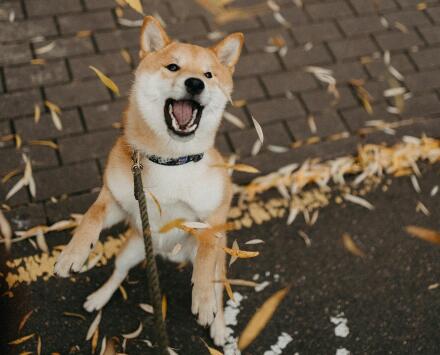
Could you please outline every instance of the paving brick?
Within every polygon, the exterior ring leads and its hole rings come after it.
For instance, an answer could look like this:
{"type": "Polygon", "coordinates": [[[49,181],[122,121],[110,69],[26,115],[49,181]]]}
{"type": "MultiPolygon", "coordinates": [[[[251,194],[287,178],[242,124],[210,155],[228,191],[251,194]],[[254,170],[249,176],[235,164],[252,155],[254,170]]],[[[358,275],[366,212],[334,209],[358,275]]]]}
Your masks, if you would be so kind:
{"type": "Polygon", "coordinates": [[[300,117],[294,120],[289,120],[288,125],[290,132],[294,136],[295,140],[304,140],[313,136],[326,137],[338,133],[345,132],[346,129],[339,116],[336,111],[330,111],[328,110],[325,112],[313,115],[315,124],[317,129],[315,134],[312,132],[306,117],[300,117]]]}
{"type": "Polygon", "coordinates": [[[248,33],[245,36],[245,46],[249,52],[256,51],[260,51],[264,50],[268,46],[273,46],[272,41],[271,43],[272,38],[278,37],[282,37],[286,43],[287,46],[290,47],[293,41],[289,33],[284,29],[280,29],[272,29],[254,32],[248,33]]]}
{"type": "Polygon", "coordinates": [[[371,81],[366,81],[363,86],[368,92],[371,96],[370,101],[372,103],[385,100],[383,94],[385,90],[389,89],[389,85],[387,81],[385,80],[369,80],[371,81]]]}
{"type": "Polygon", "coordinates": [[[118,30],[109,32],[97,33],[95,34],[95,38],[99,48],[101,51],[116,50],[114,49],[126,48],[139,47],[139,29],[126,29],[124,30],[118,30]]]}
{"type": "Polygon", "coordinates": [[[385,29],[382,25],[378,16],[366,16],[364,17],[356,17],[344,19],[339,20],[339,24],[342,29],[347,36],[365,35],[371,33],[385,31],[385,29]]]}
{"type": "Polygon", "coordinates": [[[15,147],[8,147],[10,148],[6,148],[0,149],[0,160],[3,164],[0,164],[0,175],[4,175],[15,169],[16,169],[24,165],[22,162],[20,153],[19,152],[15,147]]]}
{"type": "Polygon", "coordinates": [[[93,12],[87,13],[58,16],[58,22],[62,33],[66,34],[69,33],[75,33],[79,31],[88,30],[97,30],[110,29],[115,28],[115,25],[113,17],[110,11],[102,11],[100,12],[93,12]]]}
{"type": "MultiPolygon", "coordinates": [[[[391,57],[391,65],[397,69],[402,74],[414,71],[414,67],[405,54],[396,54],[391,57]]],[[[372,77],[379,78],[384,78],[388,72],[388,70],[385,65],[382,58],[374,60],[370,63],[366,64],[365,66],[367,70],[372,77]]]]}
{"type": "Polygon", "coordinates": [[[18,231],[23,230],[27,230],[37,225],[46,225],[46,218],[44,209],[42,204],[30,204],[27,206],[22,206],[15,208],[11,211],[5,213],[6,218],[7,217],[11,224],[12,229],[18,231]]]}
{"type": "Polygon", "coordinates": [[[72,59],[69,61],[72,74],[75,79],[82,79],[87,78],[96,77],[96,73],[89,68],[89,66],[93,66],[100,70],[107,75],[110,75],[124,73],[131,71],[131,67],[122,57],[120,52],[113,52],[104,54],[88,56],[84,56],[72,59]]]}
{"type": "Polygon", "coordinates": [[[336,25],[332,22],[323,22],[321,23],[317,23],[295,27],[292,31],[294,38],[300,43],[307,43],[305,42],[318,43],[341,38],[341,34],[336,25]]]}
{"type": "Polygon", "coordinates": [[[25,40],[35,37],[40,36],[52,36],[57,34],[55,24],[52,18],[46,18],[42,19],[39,19],[23,21],[9,22],[0,22],[0,42],[16,41],[25,40]]]}
{"type": "Polygon", "coordinates": [[[45,202],[45,207],[46,215],[50,224],[66,219],[70,218],[70,215],[74,213],[83,214],[87,211],[97,198],[98,194],[97,191],[93,193],[86,193],[78,195],[71,196],[67,199],[56,202],[49,201],[45,202]]]}
{"type": "Polygon", "coordinates": [[[397,12],[393,12],[385,15],[386,20],[387,19],[391,26],[397,22],[399,22],[404,25],[410,27],[410,26],[423,25],[430,24],[430,22],[426,15],[421,11],[415,10],[409,10],[397,12]]]}
{"type": "Polygon", "coordinates": [[[64,163],[69,163],[106,157],[113,146],[117,138],[120,134],[119,130],[113,129],[112,130],[108,130],[91,133],[59,139],[59,148],[62,159],[64,163]]]}
{"type": "Polygon", "coordinates": [[[371,1],[359,0],[349,0],[357,13],[360,14],[376,13],[378,10],[381,12],[385,10],[386,11],[392,10],[397,8],[397,6],[393,0],[379,1],[375,2],[371,1]]]}
{"type": "Polygon", "coordinates": [[[1,45],[0,43],[0,65],[15,64],[28,62],[32,59],[30,47],[28,44],[11,44],[1,45]]]}
{"type": "Polygon", "coordinates": [[[259,28],[260,26],[259,22],[254,18],[248,18],[250,19],[245,19],[238,21],[232,21],[221,24],[218,24],[213,21],[208,20],[209,26],[209,28],[213,30],[217,30],[217,29],[223,32],[230,33],[232,32],[243,31],[251,30],[259,28]]]}
{"type": "Polygon", "coordinates": [[[250,111],[260,124],[264,124],[282,119],[291,119],[294,117],[300,116],[305,114],[304,110],[296,98],[289,99],[283,98],[279,98],[261,102],[253,103],[248,105],[250,111]]]}
{"type": "Polygon", "coordinates": [[[436,7],[428,7],[427,12],[432,20],[436,23],[440,23],[440,6],[436,7]]]}
{"type": "Polygon", "coordinates": [[[377,48],[371,39],[367,37],[361,37],[363,38],[351,39],[347,39],[333,42],[329,43],[329,46],[336,58],[340,60],[368,55],[370,55],[377,50],[377,48]]]}
{"type": "Polygon", "coordinates": [[[414,61],[419,69],[431,69],[440,66],[440,48],[427,48],[429,49],[422,50],[418,52],[412,53],[411,56],[414,61]]]}
{"type": "Polygon", "coordinates": [[[440,26],[433,26],[431,27],[423,27],[419,28],[420,33],[421,33],[423,38],[427,41],[429,45],[437,44],[440,43],[440,26]]]}
{"type": "Polygon", "coordinates": [[[61,107],[72,107],[77,105],[90,104],[109,100],[110,96],[108,91],[98,79],[81,82],[74,82],[67,84],[58,86],[50,87],[46,89],[47,98],[61,107]]]}
{"type": "Polygon", "coordinates": [[[25,6],[29,17],[38,16],[47,16],[60,14],[65,13],[73,12],[77,12],[82,10],[81,4],[79,0],[25,0],[25,6]]]}
{"type": "Polygon", "coordinates": [[[236,69],[235,76],[242,76],[251,75],[270,72],[276,71],[281,69],[280,64],[274,54],[266,53],[256,53],[249,55],[245,55],[241,57],[236,69]]]}
{"type": "Polygon", "coordinates": [[[337,82],[338,83],[343,83],[349,81],[353,79],[362,79],[366,78],[366,73],[363,68],[361,64],[357,61],[355,62],[345,62],[327,66],[327,68],[333,71],[333,75],[337,82]]]}
{"type": "Polygon", "coordinates": [[[320,20],[324,19],[345,17],[349,16],[353,14],[349,6],[343,1],[335,1],[333,2],[329,2],[306,5],[307,12],[311,15],[314,20],[320,20]]]}
{"type": "Polygon", "coordinates": [[[130,73],[126,74],[112,75],[112,79],[118,87],[120,92],[120,96],[123,98],[128,96],[130,92],[133,85],[134,79],[134,75],[133,73],[130,73]]]}
{"type": "MultiPolygon", "coordinates": [[[[231,140],[234,148],[234,152],[240,156],[240,158],[251,156],[252,149],[255,143],[258,139],[258,136],[254,128],[249,128],[251,129],[242,130],[230,133],[231,140]]],[[[275,145],[284,146],[288,146],[292,141],[286,128],[282,123],[275,123],[277,124],[264,125],[263,130],[265,137],[265,144],[262,148],[260,152],[264,152],[266,149],[265,147],[270,144],[275,145]]]]}
{"type": "Polygon", "coordinates": [[[115,5],[115,1],[111,0],[87,0],[85,3],[86,8],[94,10],[92,9],[110,8],[114,8],[116,4],[115,5]]]}
{"type": "Polygon", "coordinates": [[[326,48],[322,45],[317,45],[310,50],[306,52],[303,48],[289,49],[285,57],[282,58],[283,61],[288,69],[295,68],[300,66],[313,65],[321,65],[326,64],[332,62],[332,59],[326,48]]]}
{"type": "Polygon", "coordinates": [[[19,134],[24,141],[35,140],[45,140],[57,138],[76,133],[82,132],[83,130],[80,117],[77,110],[70,110],[68,111],[64,111],[59,115],[64,129],[61,130],[56,129],[48,113],[42,114],[39,122],[36,124],[33,117],[14,120],[15,131],[19,134]]]}
{"type": "Polygon", "coordinates": [[[120,122],[122,118],[123,112],[126,108],[128,104],[125,100],[118,100],[120,101],[106,103],[101,105],[84,107],[83,112],[85,120],[86,125],[88,130],[97,130],[103,128],[109,128],[114,124],[120,122]]]}
{"type": "MultiPolygon", "coordinates": [[[[306,14],[302,10],[295,7],[288,7],[290,8],[283,7],[280,12],[283,17],[292,25],[295,25],[307,23],[308,21],[306,14]]],[[[280,27],[280,23],[275,19],[272,13],[270,13],[260,16],[262,22],[265,27],[280,27]]]]}
{"type": "Polygon", "coordinates": [[[226,137],[226,133],[222,134],[221,133],[216,135],[214,147],[223,155],[226,156],[231,154],[233,152],[232,151],[226,137]]]}
{"type": "MultiPolygon", "coordinates": [[[[206,37],[208,30],[204,22],[200,19],[192,19],[185,22],[171,23],[167,26],[166,30],[169,36],[174,39],[184,40],[196,37],[206,37]]],[[[135,36],[137,41],[139,41],[139,30],[135,36]]]]}
{"type": "Polygon", "coordinates": [[[232,96],[234,100],[242,100],[240,99],[248,100],[257,99],[265,97],[264,92],[257,78],[245,78],[243,79],[239,79],[235,80],[234,84],[234,88],[232,96]]]}
{"type": "Polygon", "coordinates": [[[415,96],[406,101],[405,111],[401,114],[403,118],[410,118],[416,116],[422,116],[426,117],[427,116],[436,115],[440,114],[440,101],[437,95],[433,93],[430,93],[419,96],[415,96]]]}
{"type": "Polygon", "coordinates": [[[28,114],[32,114],[34,110],[34,103],[40,103],[41,99],[40,92],[37,90],[32,90],[30,91],[26,91],[0,95],[0,119],[11,118],[22,116],[28,114]]]}
{"type": "Polygon", "coordinates": [[[268,91],[270,95],[276,96],[277,95],[284,94],[288,91],[295,92],[307,91],[318,87],[316,80],[308,73],[301,71],[294,71],[290,72],[284,72],[275,74],[271,74],[263,76],[262,80],[268,91]]]}
{"type": "MultiPolygon", "coordinates": [[[[0,121],[0,137],[3,137],[12,133],[11,129],[10,122],[6,121],[2,121],[1,123],[0,121]]],[[[14,143],[11,141],[1,141],[0,139],[0,148],[12,146],[14,143]]]]}
{"type": "MultiPolygon", "coordinates": [[[[402,8],[409,7],[416,8],[417,6],[420,2],[419,0],[393,0],[396,1],[402,8]]],[[[436,0],[424,0],[423,2],[429,5],[428,8],[431,6],[428,4],[435,4],[439,2],[436,0]]]]}
{"type": "Polygon", "coordinates": [[[426,91],[428,90],[440,88],[440,70],[433,71],[427,71],[416,73],[410,74],[406,76],[405,81],[410,91],[415,92],[426,91]]]}
{"type": "MultiPolygon", "coordinates": [[[[92,42],[90,38],[84,38],[73,37],[69,38],[61,38],[54,40],[55,46],[51,51],[41,54],[36,55],[40,58],[44,58],[48,59],[55,58],[70,57],[84,54],[93,53],[94,49],[92,42]]],[[[37,48],[41,48],[53,41],[48,41],[33,45],[37,48]]]]}
{"type": "Polygon", "coordinates": [[[332,94],[331,94],[325,89],[304,93],[300,94],[310,112],[319,112],[327,110],[332,107],[339,108],[345,108],[349,107],[356,106],[357,102],[352,93],[350,89],[346,87],[338,87],[340,98],[337,102],[332,94]]]}
{"type": "Polygon", "coordinates": [[[421,45],[423,43],[417,34],[413,32],[406,33],[398,32],[392,32],[388,33],[381,34],[376,36],[376,39],[383,50],[399,50],[421,45]]]}
{"type": "Polygon", "coordinates": [[[24,18],[22,7],[20,2],[18,1],[6,1],[8,2],[4,2],[0,3],[0,21],[9,21],[11,17],[15,20],[20,20],[24,18]]]}
{"type": "Polygon", "coordinates": [[[8,90],[14,90],[54,84],[66,82],[69,80],[68,74],[64,61],[58,61],[54,62],[51,62],[45,65],[29,65],[18,67],[5,68],[6,84],[8,90]]]}
{"type": "MultiPolygon", "coordinates": [[[[29,156],[34,170],[37,169],[50,167],[58,165],[58,159],[55,150],[49,147],[38,145],[31,145],[23,147],[23,152],[29,156]]],[[[20,155],[21,157],[21,152],[20,155]]]]}
{"type": "Polygon", "coordinates": [[[52,169],[40,171],[33,174],[37,185],[37,194],[36,198],[38,201],[47,199],[53,196],[57,196],[84,191],[101,186],[101,180],[97,166],[94,161],[90,161],[72,165],[64,166],[52,169]]]}
{"type": "Polygon", "coordinates": [[[392,122],[398,119],[396,116],[391,114],[386,111],[386,105],[382,103],[378,104],[372,104],[374,115],[369,115],[363,107],[358,107],[345,110],[341,110],[341,115],[352,132],[354,132],[363,127],[365,127],[367,121],[372,120],[382,120],[388,122],[392,122]]]}

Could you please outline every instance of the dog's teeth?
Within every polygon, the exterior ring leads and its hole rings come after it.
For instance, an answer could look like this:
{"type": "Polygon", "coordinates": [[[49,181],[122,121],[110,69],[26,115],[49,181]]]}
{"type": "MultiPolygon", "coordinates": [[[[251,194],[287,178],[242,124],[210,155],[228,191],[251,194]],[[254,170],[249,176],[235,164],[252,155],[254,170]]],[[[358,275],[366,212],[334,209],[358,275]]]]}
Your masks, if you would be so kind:
{"type": "Polygon", "coordinates": [[[194,120],[197,114],[198,110],[196,109],[195,109],[192,114],[192,120],[194,120]]]}

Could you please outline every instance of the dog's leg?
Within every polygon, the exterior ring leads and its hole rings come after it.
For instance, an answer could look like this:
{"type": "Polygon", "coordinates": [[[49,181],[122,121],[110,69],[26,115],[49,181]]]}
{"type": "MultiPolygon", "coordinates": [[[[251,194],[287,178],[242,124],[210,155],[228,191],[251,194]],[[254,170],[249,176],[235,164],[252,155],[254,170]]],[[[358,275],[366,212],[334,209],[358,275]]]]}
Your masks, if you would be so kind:
{"type": "MultiPolygon", "coordinates": [[[[214,342],[218,346],[223,346],[225,342],[226,336],[226,328],[224,316],[223,301],[223,295],[224,287],[223,282],[217,282],[215,285],[215,294],[217,306],[217,313],[215,317],[213,322],[210,327],[210,335],[214,342]]],[[[226,236],[219,241],[219,248],[217,252],[217,257],[215,269],[215,277],[216,281],[226,279],[226,254],[221,248],[226,245],[226,236]]]]}
{"type": "Polygon", "coordinates": [[[85,309],[90,312],[101,309],[110,299],[113,294],[118,288],[128,274],[129,270],[145,259],[145,254],[144,243],[142,238],[137,231],[132,230],[122,249],[116,258],[114,271],[110,278],[96,291],[88,296],[84,306],[85,309]]]}
{"type": "Polygon", "coordinates": [[[68,277],[71,271],[78,272],[86,261],[91,251],[94,249],[102,229],[117,223],[125,218],[125,214],[117,203],[108,189],[104,185],[97,199],[85,214],[81,222],[69,243],[65,246],[58,259],[54,269],[55,274],[62,277],[68,277]]]}
{"type": "MultiPolygon", "coordinates": [[[[219,310],[223,305],[219,305],[219,299],[216,295],[216,289],[215,280],[218,275],[216,275],[216,270],[222,270],[221,265],[217,265],[224,259],[218,257],[220,251],[223,253],[222,246],[225,242],[225,237],[221,238],[211,235],[199,241],[194,263],[192,279],[193,284],[192,299],[192,310],[193,314],[198,314],[198,323],[204,326],[211,325],[215,317],[219,310]]],[[[228,206],[223,205],[208,218],[207,222],[213,226],[224,224],[226,222],[228,206]]],[[[219,293],[222,286],[217,287],[219,293]]]]}

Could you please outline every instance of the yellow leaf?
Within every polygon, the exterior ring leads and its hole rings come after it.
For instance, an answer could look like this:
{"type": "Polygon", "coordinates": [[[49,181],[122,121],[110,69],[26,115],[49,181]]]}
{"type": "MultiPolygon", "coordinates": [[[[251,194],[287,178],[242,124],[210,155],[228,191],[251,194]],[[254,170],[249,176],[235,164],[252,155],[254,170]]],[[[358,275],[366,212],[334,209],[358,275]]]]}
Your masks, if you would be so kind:
{"type": "Polygon", "coordinates": [[[122,49],[120,53],[121,53],[121,55],[126,63],[130,64],[132,63],[132,59],[130,54],[126,49],[122,49]]]}
{"type": "Polygon", "coordinates": [[[44,65],[46,64],[46,60],[44,59],[38,58],[40,59],[32,59],[31,62],[32,65],[44,65]]]}
{"type": "Polygon", "coordinates": [[[351,237],[348,233],[344,233],[342,236],[342,241],[344,246],[348,251],[354,255],[364,258],[366,255],[355,243],[351,237]]]}
{"type": "Polygon", "coordinates": [[[55,142],[47,140],[31,140],[29,143],[32,145],[40,145],[49,147],[53,149],[58,149],[58,145],[55,142]]]}
{"type": "Polygon", "coordinates": [[[19,324],[18,331],[19,332],[21,331],[28,320],[32,314],[33,312],[33,310],[32,310],[26,314],[22,319],[19,324]]]}
{"type": "Polygon", "coordinates": [[[38,336],[37,349],[37,355],[41,355],[42,345],[41,336],[38,336]]]}
{"type": "Polygon", "coordinates": [[[15,135],[15,141],[16,147],[17,149],[21,148],[22,144],[22,140],[20,135],[16,134],[15,135]]]}
{"type": "Polygon", "coordinates": [[[230,169],[242,172],[251,173],[257,173],[261,172],[257,169],[249,165],[245,164],[218,164],[211,166],[213,167],[230,169]]]}
{"type": "Polygon", "coordinates": [[[237,303],[236,302],[232,289],[230,282],[227,279],[223,281],[224,285],[224,286],[229,298],[235,303],[237,303]]]}
{"type": "Polygon", "coordinates": [[[132,8],[139,13],[143,15],[144,15],[143,8],[140,0],[125,0],[126,3],[132,8]]]}
{"type": "Polygon", "coordinates": [[[27,335],[17,339],[8,343],[10,345],[18,345],[25,342],[30,339],[34,337],[35,335],[35,333],[33,333],[28,335],[27,335]]]}
{"type": "Polygon", "coordinates": [[[239,339],[238,344],[238,348],[242,351],[248,346],[252,343],[252,342],[260,333],[272,317],[275,311],[288,292],[289,288],[285,288],[278,291],[268,299],[265,302],[257,311],[251,319],[243,331],[239,339]]]}
{"type": "Polygon", "coordinates": [[[251,258],[255,257],[259,255],[259,252],[257,251],[245,251],[237,249],[227,248],[228,247],[223,247],[223,250],[230,255],[234,257],[241,258],[251,258]]]}
{"type": "Polygon", "coordinates": [[[410,234],[415,237],[419,238],[425,241],[435,244],[440,244],[440,232],[425,228],[411,225],[405,227],[406,232],[410,234]]]}
{"type": "Polygon", "coordinates": [[[74,317],[84,320],[86,320],[86,317],[81,314],[70,312],[63,312],[64,317],[65,316],[74,317]]]}
{"type": "Polygon", "coordinates": [[[47,106],[50,111],[53,111],[59,114],[61,113],[61,110],[59,106],[47,100],[45,102],[46,108],[47,106]]]}
{"type": "Polygon", "coordinates": [[[15,169],[8,173],[2,178],[1,182],[4,184],[8,181],[14,176],[20,173],[22,171],[19,169],[15,169]]]}
{"type": "Polygon", "coordinates": [[[163,226],[160,228],[159,233],[166,233],[175,228],[177,228],[181,227],[184,222],[184,219],[178,218],[167,223],[163,226]]]}
{"type": "Polygon", "coordinates": [[[222,355],[224,354],[219,351],[213,348],[209,347],[207,343],[201,338],[202,341],[208,350],[210,355],[222,355]]]}
{"type": "Polygon", "coordinates": [[[93,335],[91,342],[92,354],[95,354],[97,348],[99,337],[99,328],[97,328],[93,335]]]}
{"type": "Polygon", "coordinates": [[[37,123],[38,123],[41,117],[41,110],[39,105],[37,104],[35,104],[34,107],[34,122],[37,123]]]}
{"type": "Polygon", "coordinates": [[[149,194],[156,206],[159,212],[160,216],[162,216],[162,211],[161,206],[156,196],[150,191],[146,189],[144,190],[149,194]]]}
{"type": "Polygon", "coordinates": [[[164,321],[166,319],[167,311],[167,299],[165,295],[163,295],[162,298],[162,317],[164,321]]]}
{"type": "Polygon", "coordinates": [[[93,70],[97,75],[103,84],[112,91],[119,96],[120,96],[119,88],[117,86],[111,79],[104,74],[98,69],[92,66],[89,66],[89,68],[93,70]]]}

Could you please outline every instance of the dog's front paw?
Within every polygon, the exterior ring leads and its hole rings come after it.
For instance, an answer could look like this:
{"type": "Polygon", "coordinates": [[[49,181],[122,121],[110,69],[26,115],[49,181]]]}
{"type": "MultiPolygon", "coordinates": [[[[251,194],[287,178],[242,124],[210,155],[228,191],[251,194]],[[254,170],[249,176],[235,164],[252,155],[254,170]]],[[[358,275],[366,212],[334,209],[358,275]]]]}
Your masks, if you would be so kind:
{"type": "Polygon", "coordinates": [[[198,313],[198,323],[203,326],[207,326],[212,323],[217,312],[217,303],[216,303],[214,287],[213,286],[207,287],[206,286],[198,287],[196,283],[193,288],[192,295],[192,314],[197,315],[198,313]]]}
{"type": "Polygon", "coordinates": [[[213,322],[210,327],[210,335],[216,346],[224,346],[226,339],[226,327],[223,312],[218,312],[213,322]]]}
{"type": "Polygon", "coordinates": [[[55,274],[61,277],[68,277],[71,272],[79,272],[86,261],[88,257],[91,250],[90,246],[76,243],[71,241],[63,250],[57,259],[54,269],[55,274]]]}

